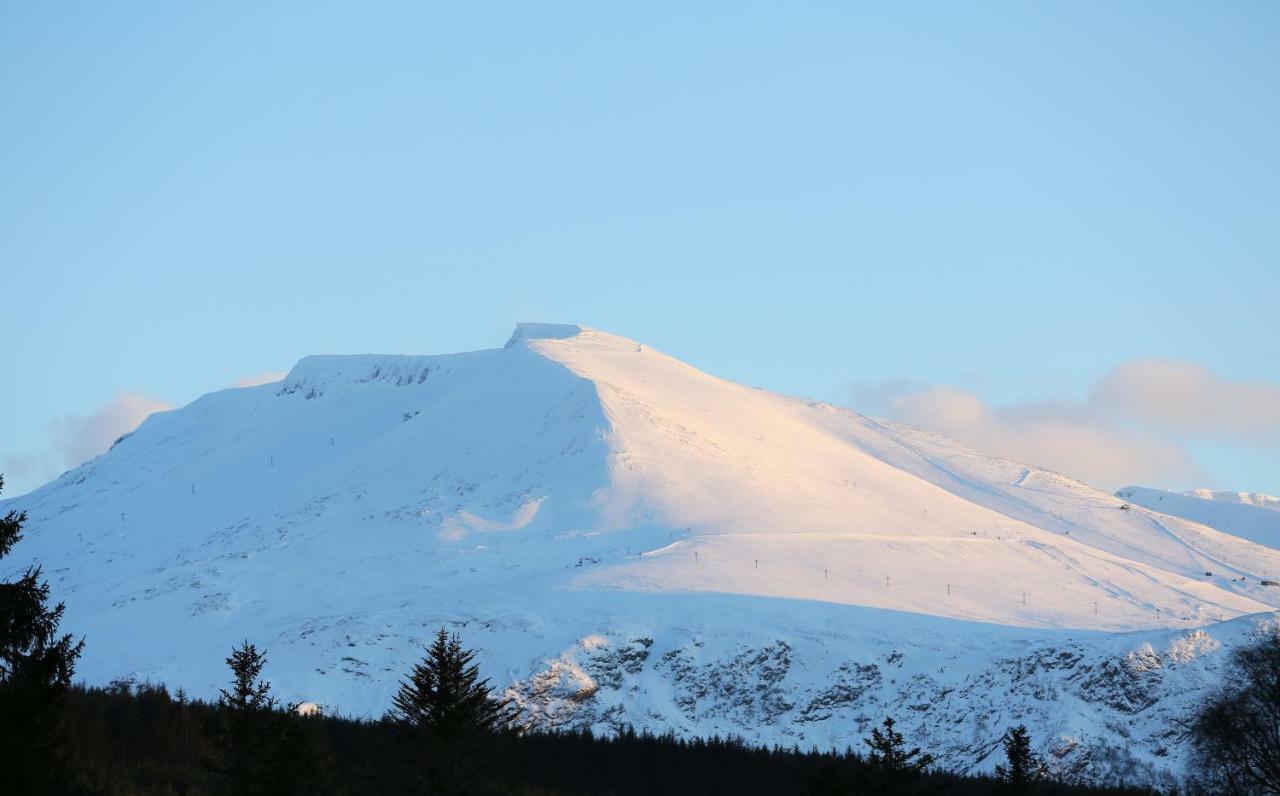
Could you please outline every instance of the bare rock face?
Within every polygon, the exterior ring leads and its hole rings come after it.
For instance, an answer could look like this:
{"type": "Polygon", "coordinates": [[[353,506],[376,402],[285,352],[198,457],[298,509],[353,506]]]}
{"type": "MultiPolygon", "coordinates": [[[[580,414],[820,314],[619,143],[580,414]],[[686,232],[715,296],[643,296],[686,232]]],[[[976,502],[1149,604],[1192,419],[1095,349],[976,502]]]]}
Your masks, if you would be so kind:
{"type": "MultiPolygon", "coordinates": [[[[1177,721],[1188,716],[1205,688],[1215,683],[1224,658],[1222,642],[1203,630],[1168,634],[1160,651],[1137,635],[1031,646],[1020,655],[982,660],[911,645],[904,650],[868,651],[866,660],[844,660],[824,669],[793,665],[808,652],[781,638],[755,646],[709,644],[706,638],[693,638],[671,648],[647,638],[631,639],[594,634],[507,689],[532,728],[617,733],[629,727],[687,734],[714,734],[787,745],[855,748],[885,716],[893,716],[912,741],[931,750],[948,769],[988,772],[1002,755],[1000,742],[1008,727],[1025,723],[1049,767],[1064,780],[1101,784],[1144,782],[1161,788],[1175,785],[1186,755],[1177,721]]],[[[1241,621],[1218,628],[1231,645],[1247,638],[1259,629],[1241,621]]]]}

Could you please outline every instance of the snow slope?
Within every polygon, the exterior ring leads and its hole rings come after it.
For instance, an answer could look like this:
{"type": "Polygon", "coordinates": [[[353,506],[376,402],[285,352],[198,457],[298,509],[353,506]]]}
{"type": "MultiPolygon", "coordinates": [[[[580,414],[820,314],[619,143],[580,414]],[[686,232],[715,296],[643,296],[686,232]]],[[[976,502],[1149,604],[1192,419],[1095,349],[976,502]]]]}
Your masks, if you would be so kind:
{"type": "Polygon", "coordinates": [[[1178,493],[1138,486],[1130,486],[1117,491],[1117,497],[1153,511],[1199,523],[1272,548],[1280,549],[1280,499],[1257,493],[1217,492],[1201,489],[1178,493]]]}
{"type": "Polygon", "coordinates": [[[926,432],[716,379],[634,341],[575,326],[525,323],[502,349],[443,356],[319,356],[302,359],[282,382],[208,394],[184,408],[152,416],[106,454],[1,507],[29,511],[28,536],[5,563],[10,571],[40,560],[67,609],[65,626],[89,636],[80,674],[93,681],[149,678],[213,694],[229,647],[246,637],[270,650],[269,676],[286,699],[308,699],[344,711],[377,715],[435,627],[449,623],[480,649],[487,673],[520,699],[536,724],[614,729],[626,723],[685,733],[735,733],[767,743],[852,744],[880,712],[899,714],[958,768],[986,768],[1006,724],[1023,716],[1061,768],[1092,776],[1166,777],[1182,760],[1156,719],[1211,682],[1223,649],[1280,606],[1280,551],[1183,519],[1149,511],[1047,470],[983,457],[926,432]]]}
{"type": "Polygon", "coordinates": [[[1275,511],[1280,511],[1280,498],[1262,493],[1255,493],[1224,491],[1215,491],[1201,488],[1188,490],[1179,494],[1209,500],[1246,505],[1269,509],[1275,511]]]}

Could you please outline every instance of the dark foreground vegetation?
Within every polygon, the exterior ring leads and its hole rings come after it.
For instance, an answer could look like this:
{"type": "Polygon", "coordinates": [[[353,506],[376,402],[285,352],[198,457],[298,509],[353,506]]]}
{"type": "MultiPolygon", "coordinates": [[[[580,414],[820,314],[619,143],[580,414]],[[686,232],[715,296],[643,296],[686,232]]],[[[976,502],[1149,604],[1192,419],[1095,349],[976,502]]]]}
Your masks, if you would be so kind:
{"type": "Polygon", "coordinates": [[[423,780],[424,761],[410,747],[395,720],[372,722],[327,716],[298,716],[281,711],[263,719],[273,727],[275,751],[266,747],[243,790],[234,790],[217,737],[208,728],[226,725],[229,711],[216,705],[180,700],[160,686],[109,689],[72,688],[67,696],[70,763],[82,791],[119,794],[210,794],[219,793],[344,794],[407,793],[656,794],[1019,793],[1076,794],[1124,792],[1074,788],[1045,782],[1023,789],[990,779],[879,769],[860,757],[755,748],[727,740],[688,741],[630,733],[609,740],[584,734],[507,734],[489,738],[477,758],[485,763],[458,782],[423,780]]]}
{"type": "MultiPolygon", "coordinates": [[[[910,745],[888,717],[855,749],[828,752],[756,748],[733,739],[688,740],[628,732],[606,739],[585,733],[525,733],[513,705],[495,696],[460,640],[442,629],[404,680],[386,716],[376,721],[324,715],[278,704],[263,676],[266,654],[247,641],[228,655],[229,683],[214,703],[192,700],[161,685],[72,686],[71,681],[84,642],[59,631],[63,605],[49,606],[50,592],[36,566],[12,582],[0,582],[0,794],[411,794],[988,794],[1145,793],[1140,790],[1098,789],[1053,781],[1036,755],[1025,727],[1010,727],[1003,740],[1004,760],[990,777],[965,777],[937,769],[929,752],[910,745]]],[[[1186,727],[1197,760],[1192,792],[1251,795],[1280,793],[1280,635],[1273,630],[1234,652],[1228,677],[1186,727]]],[[[0,560],[20,541],[25,515],[12,512],[0,518],[0,560]]]]}

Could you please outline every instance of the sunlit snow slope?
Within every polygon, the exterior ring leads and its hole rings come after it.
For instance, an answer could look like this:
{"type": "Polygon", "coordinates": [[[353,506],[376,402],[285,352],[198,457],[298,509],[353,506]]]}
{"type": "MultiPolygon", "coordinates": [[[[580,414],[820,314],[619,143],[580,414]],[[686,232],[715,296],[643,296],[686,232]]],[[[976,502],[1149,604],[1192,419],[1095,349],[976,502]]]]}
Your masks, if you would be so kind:
{"type": "MultiPolygon", "coordinates": [[[[1178,632],[1279,606],[1280,552],[1181,518],[1155,513],[1050,471],[984,457],[926,432],[716,379],[636,342],[577,326],[525,324],[502,349],[443,356],[315,356],[300,361],[282,382],[209,394],[181,409],[155,415],[105,454],[5,506],[29,511],[28,533],[6,566],[42,561],[66,610],[65,626],[89,637],[81,674],[93,680],[149,677],[208,693],[224,676],[221,662],[231,644],[248,637],[267,647],[283,694],[369,714],[381,711],[422,639],[443,622],[468,627],[489,672],[553,725],[571,714],[592,726],[645,725],[684,732],[735,732],[774,741],[849,742],[868,717],[846,698],[806,714],[794,695],[845,675],[869,678],[855,658],[902,666],[899,647],[922,650],[916,665],[946,669],[972,686],[979,661],[1027,653],[1031,641],[1102,638],[1101,631],[1137,631],[1179,650],[1178,632]],[[679,694],[698,666],[763,666],[771,654],[788,659],[777,686],[793,696],[756,714],[736,714],[718,691],[679,694]],[[786,674],[803,647],[808,674],[786,674]],[[555,703],[568,693],[572,710],[558,713],[555,703]]],[[[986,720],[949,754],[956,765],[984,765],[1003,728],[986,720]]],[[[1104,657],[1144,642],[1131,634],[1089,648],[1104,657]]],[[[1057,716],[1044,732],[1081,734],[1080,720],[1057,716]]]]}

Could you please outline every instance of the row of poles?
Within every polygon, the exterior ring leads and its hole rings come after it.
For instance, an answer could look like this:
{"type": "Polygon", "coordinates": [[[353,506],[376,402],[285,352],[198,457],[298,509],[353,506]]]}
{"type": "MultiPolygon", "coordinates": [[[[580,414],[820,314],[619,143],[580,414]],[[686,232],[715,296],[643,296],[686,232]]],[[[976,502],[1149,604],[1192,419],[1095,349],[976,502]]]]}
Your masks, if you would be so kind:
{"type": "MultiPolygon", "coordinates": [[[[268,467],[274,467],[274,455],[268,455],[268,467]]],[[[190,490],[192,495],[196,495],[196,488],[195,484],[190,484],[190,490]]],[[[331,447],[335,445],[335,437],[330,437],[329,443],[331,447]]],[[[125,516],[121,514],[122,522],[125,516]]]]}
{"type": "MultiPolygon", "coordinates": [[[[1029,593],[1021,593],[1021,602],[1026,606],[1029,593]]],[[[268,455],[268,467],[274,467],[274,455],[268,455]]],[[[824,581],[829,580],[829,569],[824,567],[823,572],[824,581]]],[[[1092,602],[1095,615],[1099,613],[1099,606],[1098,602],[1092,602]]],[[[949,597],[952,593],[952,584],[946,584],[946,592],[949,597]]],[[[885,584],[887,589],[891,584],[891,576],[885,576],[885,584]]],[[[195,484],[190,484],[191,495],[197,494],[195,484]]],[[[753,569],[759,570],[759,559],[754,559],[753,569]]],[[[1158,607],[1153,609],[1158,619],[1161,615],[1162,611],[1158,607]]],[[[923,518],[928,518],[928,509],[922,509],[923,518]]],[[[699,559],[699,551],[694,551],[695,564],[699,559]]],[[[335,443],[335,438],[331,436],[329,442],[332,447],[335,443]]],[[[1189,617],[1179,617],[1184,621],[1195,621],[1189,617]]],[[[125,514],[121,512],[121,522],[125,521],[125,514]]],[[[636,554],[638,558],[643,559],[643,552],[636,554]]],[[[627,547],[627,556],[630,557],[630,547],[627,547]]],[[[1219,613],[1219,622],[1224,616],[1219,613]]],[[[852,486],[857,489],[856,481],[852,486]]],[[[670,537],[674,539],[674,531],[670,537]]],[[[850,485],[846,480],[845,485],[850,485]]]]}
{"type": "MultiPolygon", "coordinates": [[[[1196,621],[1193,617],[1185,616],[1177,616],[1154,606],[1153,610],[1157,619],[1167,616],[1181,621],[1192,622],[1196,621]]],[[[1025,592],[1020,592],[1021,604],[1028,605],[1028,598],[1033,594],[1025,592]]],[[[1095,615],[1100,615],[1100,603],[1095,601],[1091,603],[1095,615]]],[[[885,575],[884,579],[886,588],[892,588],[891,576],[885,575]]],[[[829,580],[829,567],[823,567],[823,581],[829,580]]],[[[945,587],[947,596],[951,596],[953,584],[947,583],[945,587]]],[[[753,570],[759,570],[760,559],[753,559],[753,570]]],[[[700,552],[695,550],[694,555],[695,564],[700,561],[700,552]]],[[[1217,616],[1219,622],[1224,620],[1224,616],[1220,611],[1217,616]]],[[[637,554],[637,559],[644,559],[644,551],[637,554]]],[[[627,557],[630,557],[630,547],[627,547],[627,557]]]]}

